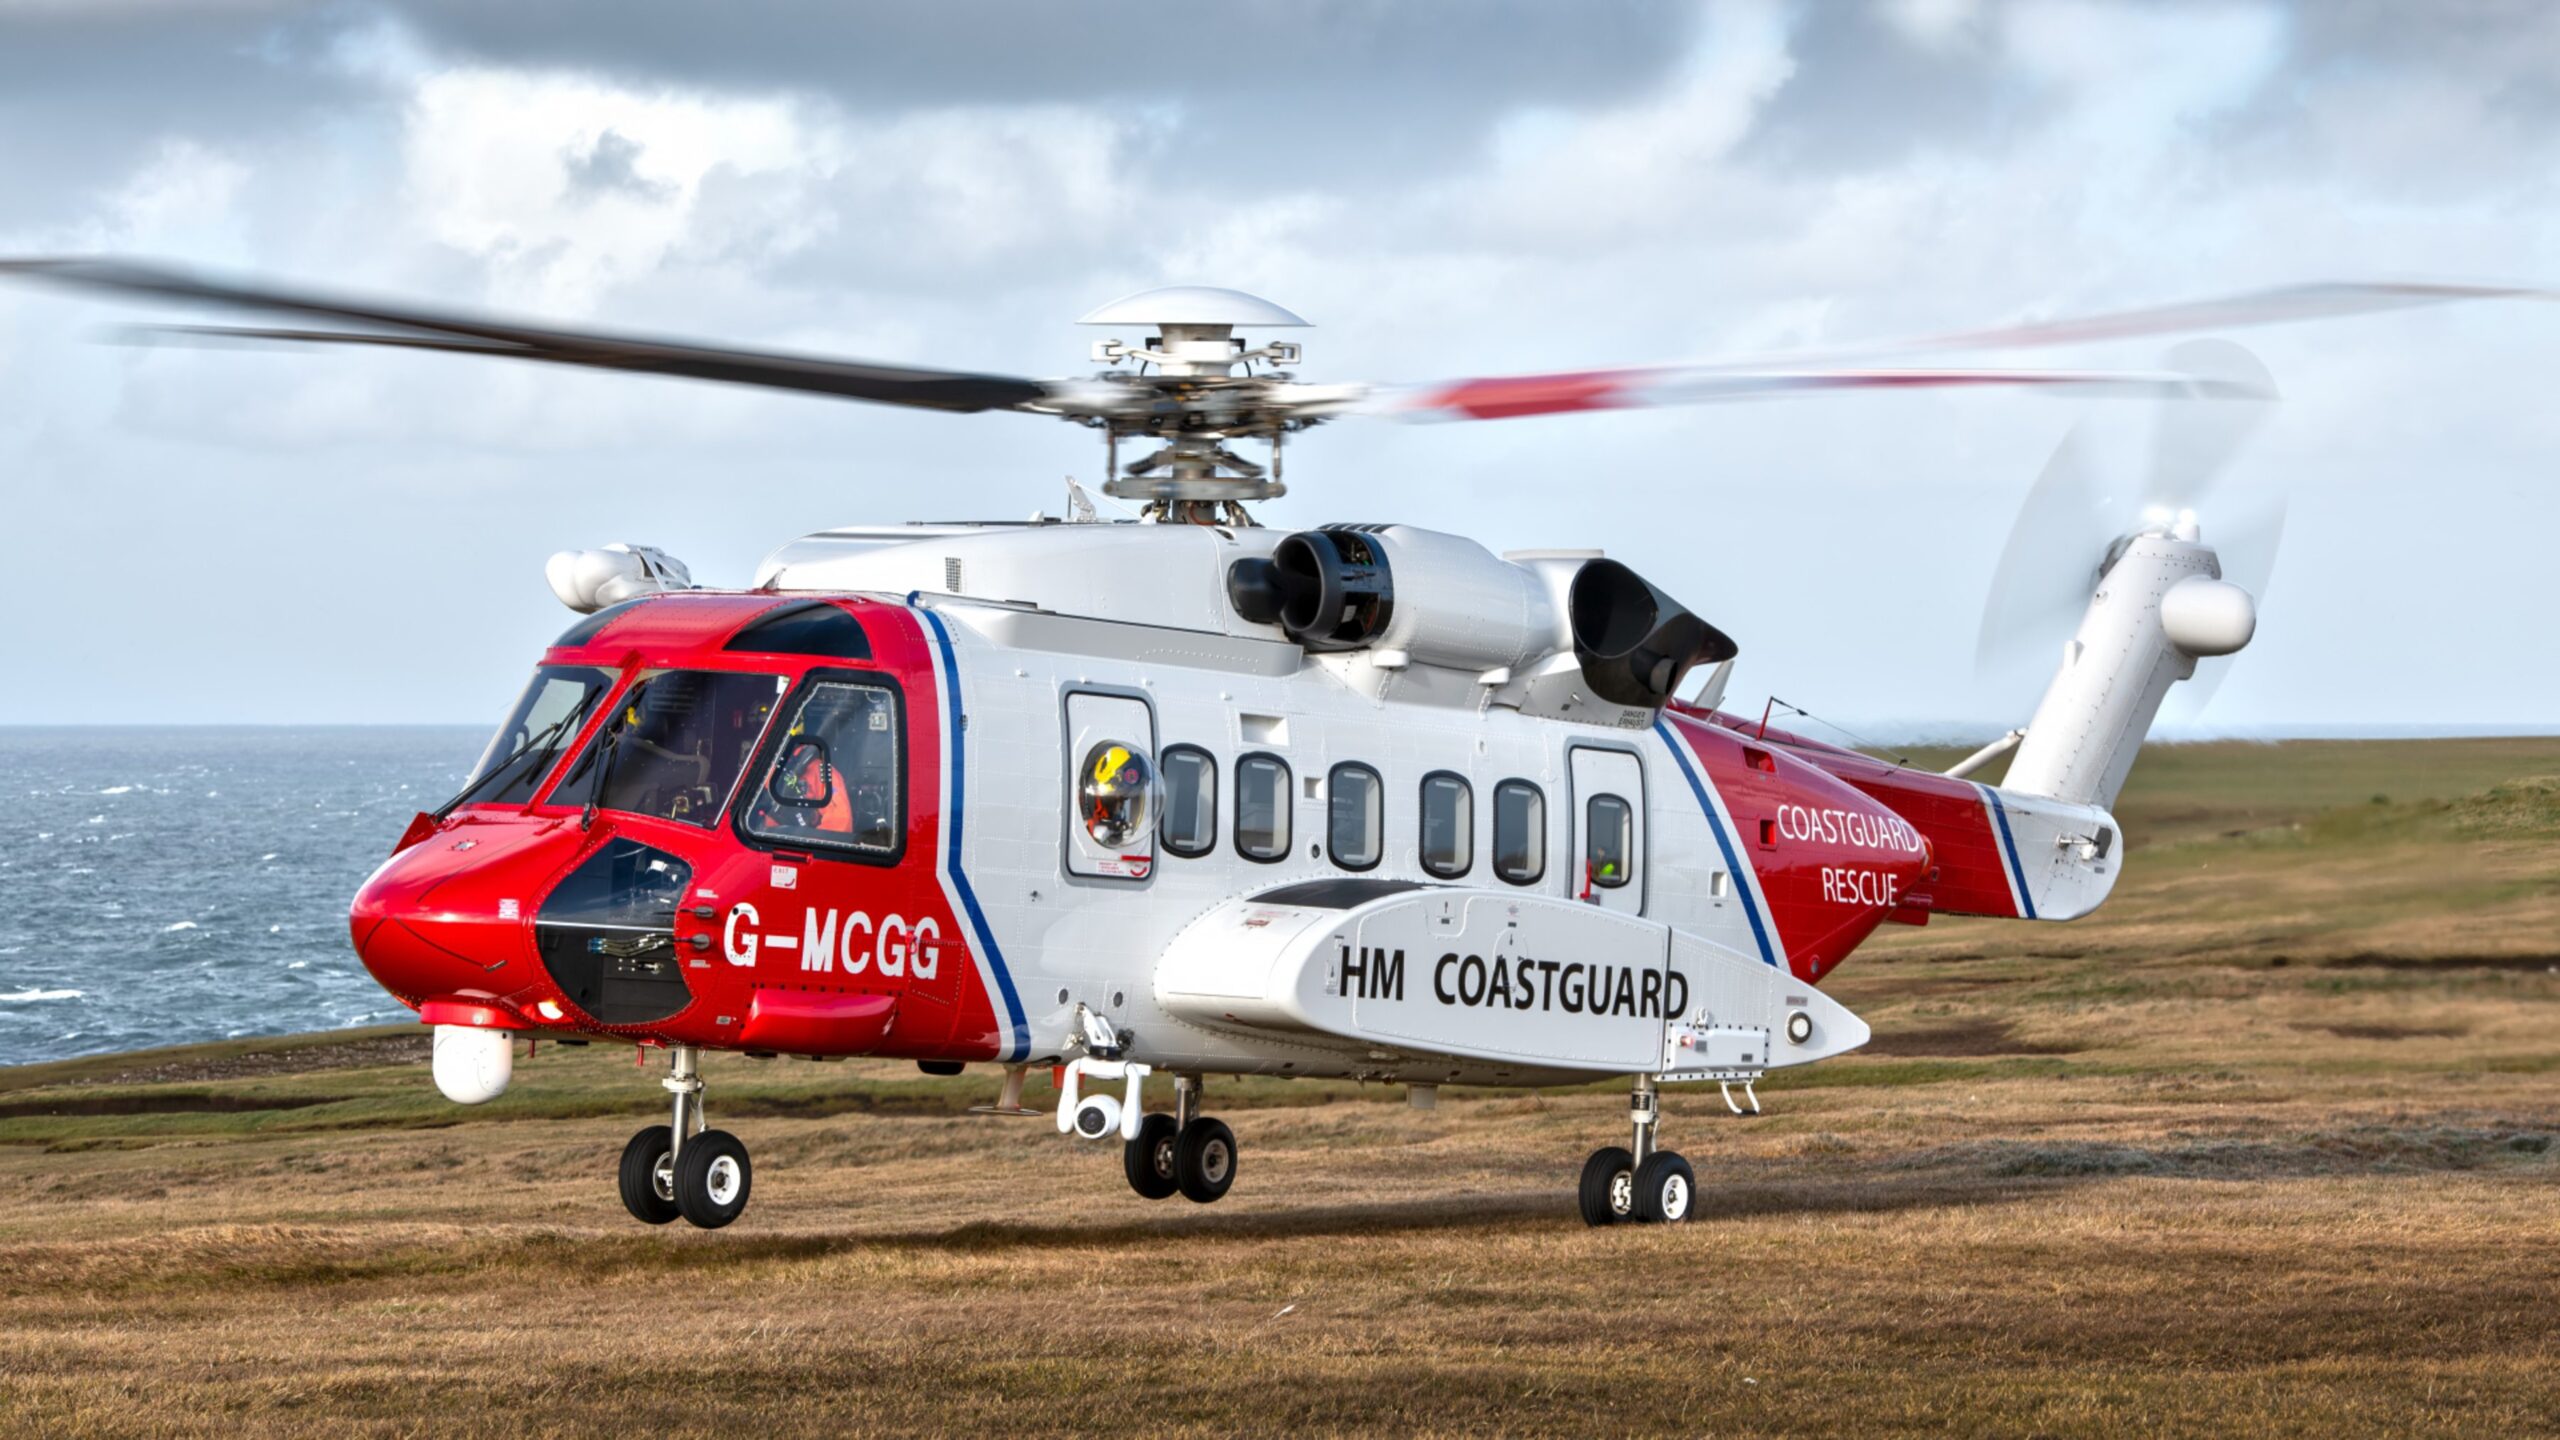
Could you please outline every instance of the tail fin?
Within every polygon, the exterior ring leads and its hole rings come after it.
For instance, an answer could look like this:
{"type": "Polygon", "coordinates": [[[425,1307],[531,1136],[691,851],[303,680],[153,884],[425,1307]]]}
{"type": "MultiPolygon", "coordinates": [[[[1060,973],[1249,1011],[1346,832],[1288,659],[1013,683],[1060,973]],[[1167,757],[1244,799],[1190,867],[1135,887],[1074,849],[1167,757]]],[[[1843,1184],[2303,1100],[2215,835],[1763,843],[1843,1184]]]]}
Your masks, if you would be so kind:
{"type": "Polygon", "coordinates": [[[2110,810],[2171,685],[2192,675],[2198,658],[2236,653],[2255,633],[2255,605],[2248,592],[2221,580],[2218,555],[2199,541],[2192,520],[2162,530],[2141,532],[2120,543],[2007,770],[2002,790],[2110,810]]]}

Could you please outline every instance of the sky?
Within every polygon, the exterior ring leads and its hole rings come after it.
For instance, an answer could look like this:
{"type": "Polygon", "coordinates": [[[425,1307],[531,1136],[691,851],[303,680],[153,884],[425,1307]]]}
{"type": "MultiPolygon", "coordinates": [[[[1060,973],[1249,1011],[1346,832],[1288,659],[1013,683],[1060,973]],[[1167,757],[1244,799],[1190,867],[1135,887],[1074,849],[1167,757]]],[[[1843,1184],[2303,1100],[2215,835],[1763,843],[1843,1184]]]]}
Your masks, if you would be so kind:
{"type": "MultiPolygon", "coordinates": [[[[239,0],[0,0],[0,255],[105,254],[632,331],[1039,377],[1087,371],[1085,309],[1161,283],[1242,287],[1309,317],[1303,378],[1395,381],[1713,358],[1949,330],[2319,279],[2414,278],[2560,284],[2560,9],[2534,0],[2195,4],[1898,0],[1857,3],[1251,3],[1211,6],[596,3],[284,4],[239,0]]],[[[117,325],[183,313],[0,287],[1,723],[494,722],[566,614],[541,579],[550,552],[626,539],[670,549],[706,584],[745,584],[766,551],[828,525],[1059,513],[1065,476],[1101,479],[1094,436],[1037,416],[960,416],[432,355],[108,344],[117,325]]],[[[1514,547],[1603,546],[1738,638],[1735,707],[1774,695],[1860,732],[1994,735],[2030,710],[2045,656],[1977,672],[1975,636],[2011,520],[2061,438],[2083,419],[2100,464],[2139,467],[2149,406],[2013,394],[1853,396],[1431,427],[1345,420],[1300,438],[1266,525],[1399,519],[1514,547]]],[[[2285,395],[2200,518],[2244,529],[2280,495],[2290,508],[2255,642],[2201,711],[2172,702],[2176,734],[2560,726],[2549,546],[2560,525],[2560,305],[2501,302],[2245,332],[2285,395]]],[[[2151,369],[2163,344],[2138,340],[2014,359],[2151,369]]]]}

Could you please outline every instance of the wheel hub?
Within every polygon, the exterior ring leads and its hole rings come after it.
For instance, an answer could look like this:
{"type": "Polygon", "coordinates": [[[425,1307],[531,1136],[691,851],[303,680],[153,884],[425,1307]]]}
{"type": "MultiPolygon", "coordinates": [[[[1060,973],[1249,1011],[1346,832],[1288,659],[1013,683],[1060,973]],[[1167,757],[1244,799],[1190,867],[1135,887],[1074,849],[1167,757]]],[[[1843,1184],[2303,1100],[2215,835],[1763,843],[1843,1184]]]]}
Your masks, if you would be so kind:
{"type": "Polygon", "coordinates": [[[708,1169],[706,1188],[711,1199],[717,1204],[725,1206],[736,1200],[741,1187],[740,1169],[735,1160],[725,1155],[714,1160],[708,1169]]]}

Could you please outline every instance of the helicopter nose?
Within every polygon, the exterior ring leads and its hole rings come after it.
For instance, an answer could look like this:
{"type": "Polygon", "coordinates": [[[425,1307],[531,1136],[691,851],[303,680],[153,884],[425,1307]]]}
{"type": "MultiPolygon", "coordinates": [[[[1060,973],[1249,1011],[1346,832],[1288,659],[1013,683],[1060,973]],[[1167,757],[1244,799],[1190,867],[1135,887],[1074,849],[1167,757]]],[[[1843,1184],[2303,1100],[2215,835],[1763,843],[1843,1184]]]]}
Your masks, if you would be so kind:
{"type": "Polygon", "coordinates": [[[487,938],[470,934],[475,927],[432,906],[427,896],[443,878],[399,873],[405,868],[395,862],[361,888],[350,909],[350,937],[365,968],[389,990],[410,1000],[487,986],[492,966],[478,955],[487,938]]]}
{"type": "Polygon", "coordinates": [[[534,952],[521,903],[513,896],[556,868],[557,858],[547,852],[563,843],[540,832],[516,833],[493,826],[463,826],[432,836],[396,854],[368,879],[350,905],[350,938],[367,970],[391,992],[413,1000],[458,992],[516,988],[525,983],[534,952]]]}

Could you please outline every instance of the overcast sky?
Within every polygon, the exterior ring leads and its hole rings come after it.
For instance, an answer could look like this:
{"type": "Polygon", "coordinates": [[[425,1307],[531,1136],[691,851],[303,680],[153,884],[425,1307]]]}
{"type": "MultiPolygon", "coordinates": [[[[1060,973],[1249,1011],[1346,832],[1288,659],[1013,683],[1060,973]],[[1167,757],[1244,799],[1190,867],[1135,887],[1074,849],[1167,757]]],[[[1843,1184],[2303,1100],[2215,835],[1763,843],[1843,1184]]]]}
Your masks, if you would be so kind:
{"type": "MultiPolygon", "coordinates": [[[[1158,283],[1235,285],[1306,314],[1306,378],[1396,380],[1698,358],[1963,327],[2321,278],[2560,279],[2560,8],[2544,3],[2131,5],[1924,0],[1789,5],[1316,3],[1178,6],[597,3],[283,4],[0,0],[0,254],[105,253],[653,332],[1040,376],[1085,369],[1084,309],[1158,283]]],[[[1099,480],[1099,442],[1033,416],[961,417],[435,356],[145,348],[97,343],[110,326],[170,312],[0,289],[0,579],[8,662],[0,722],[494,721],[565,614],[540,576],[550,551],[626,539],[670,548],[707,584],[742,584],[776,544],[829,524],[1057,512],[1063,475],[1099,480]]],[[[1739,705],[1772,693],[1859,727],[2021,722],[2034,677],[1976,678],[1973,638],[2012,514],[2084,403],[1979,394],[1867,396],[1468,425],[1337,424],[1299,442],[1270,525],[1390,519],[1467,532],[1493,546],[1603,545],[1740,639],[1739,705]]],[[[2257,642],[2195,724],[2211,730],[2560,724],[2551,538],[2560,528],[2560,305],[2459,306],[2245,334],[2287,394],[2220,500],[2234,516],[2283,489],[2292,512],[2257,642]]],[[[2159,343],[2075,351],[2072,364],[2153,366],[2159,343]]],[[[2143,442],[2122,401],[2096,432],[2121,463],[2143,442]]]]}

